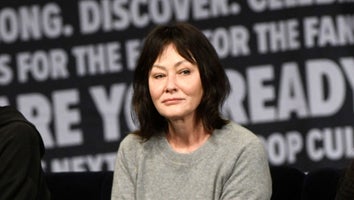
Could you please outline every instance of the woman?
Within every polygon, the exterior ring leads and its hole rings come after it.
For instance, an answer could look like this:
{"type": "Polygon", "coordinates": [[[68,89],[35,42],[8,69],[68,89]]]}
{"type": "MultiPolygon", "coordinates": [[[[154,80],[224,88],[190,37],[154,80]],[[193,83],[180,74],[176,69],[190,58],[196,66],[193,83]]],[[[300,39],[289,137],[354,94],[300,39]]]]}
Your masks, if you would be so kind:
{"type": "Polygon", "coordinates": [[[145,41],[136,69],[133,82],[133,106],[140,126],[139,130],[129,135],[121,142],[116,161],[112,191],[112,200],[125,199],[150,199],[154,200],[179,199],[187,200],[228,199],[252,200],[270,199],[271,193],[271,181],[267,157],[261,142],[254,134],[233,122],[223,119],[220,113],[220,108],[229,92],[230,88],[228,80],[214,48],[203,34],[193,26],[185,23],[179,23],[169,26],[158,26],[150,32],[145,41]]]}

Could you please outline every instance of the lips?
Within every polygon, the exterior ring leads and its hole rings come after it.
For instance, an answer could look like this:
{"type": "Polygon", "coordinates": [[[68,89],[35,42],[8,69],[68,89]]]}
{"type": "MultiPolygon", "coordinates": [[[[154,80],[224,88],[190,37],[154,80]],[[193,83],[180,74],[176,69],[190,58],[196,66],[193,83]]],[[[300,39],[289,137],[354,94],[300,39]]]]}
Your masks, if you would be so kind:
{"type": "Polygon", "coordinates": [[[170,105],[179,104],[182,100],[183,102],[183,98],[167,98],[169,99],[165,99],[161,102],[166,105],[170,105]]]}

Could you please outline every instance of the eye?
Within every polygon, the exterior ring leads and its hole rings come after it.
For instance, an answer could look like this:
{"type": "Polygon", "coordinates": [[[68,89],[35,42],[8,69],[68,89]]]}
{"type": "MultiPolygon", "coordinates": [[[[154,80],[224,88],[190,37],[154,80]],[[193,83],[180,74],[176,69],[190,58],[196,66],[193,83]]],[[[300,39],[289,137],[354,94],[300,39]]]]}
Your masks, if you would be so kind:
{"type": "Polygon", "coordinates": [[[152,77],[155,79],[159,79],[165,77],[165,75],[163,74],[154,74],[152,77]]]}
{"type": "Polygon", "coordinates": [[[188,69],[183,69],[185,70],[181,70],[180,73],[180,74],[184,75],[188,75],[192,72],[188,69]]]}

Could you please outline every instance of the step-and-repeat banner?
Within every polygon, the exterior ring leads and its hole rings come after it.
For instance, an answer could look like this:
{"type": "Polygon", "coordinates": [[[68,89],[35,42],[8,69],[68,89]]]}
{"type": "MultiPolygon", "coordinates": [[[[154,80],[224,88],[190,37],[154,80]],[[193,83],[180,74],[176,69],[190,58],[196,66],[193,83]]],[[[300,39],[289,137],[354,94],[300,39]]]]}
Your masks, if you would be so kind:
{"type": "Polygon", "coordinates": [[[0,105],[14,105],[39,129],[47,148],[43,163],[47,172],[70,171],[90,171],[113,170],[116,152],[123,137],[136,128],[131,119],[131,79],[144,36],[154,25],[176,21],[187,21],[201,29],[214,45],[226,70],[232,86],[232,91],[223,109],[224,115],[249,128],[263,140],[269,155],[269,161],[272,166],[293,166],[305,171],[323,167],[344,167],[354,156],[354,0],[136,0],[95,0],[58,1],[1,1],[0,9],[0,105]]]}

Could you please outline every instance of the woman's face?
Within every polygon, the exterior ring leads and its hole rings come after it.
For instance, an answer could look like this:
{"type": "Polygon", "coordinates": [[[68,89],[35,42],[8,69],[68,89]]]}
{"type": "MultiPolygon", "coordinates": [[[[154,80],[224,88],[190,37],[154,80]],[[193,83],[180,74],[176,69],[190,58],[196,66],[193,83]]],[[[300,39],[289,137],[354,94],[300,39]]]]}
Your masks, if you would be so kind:
{"type": "Polygon", "coordinates": [[[150,71],[148,80],[149,84],[149,91],[154,105],[159,113],[166,118],[171,120],[182,119],[194,119],[196,110],[201,101],[203,95],[203,91],[198,66],[189,62],[176,52],[174,45],[170,44],[165,49],[159,57],[155,61],[150,71]]]}

